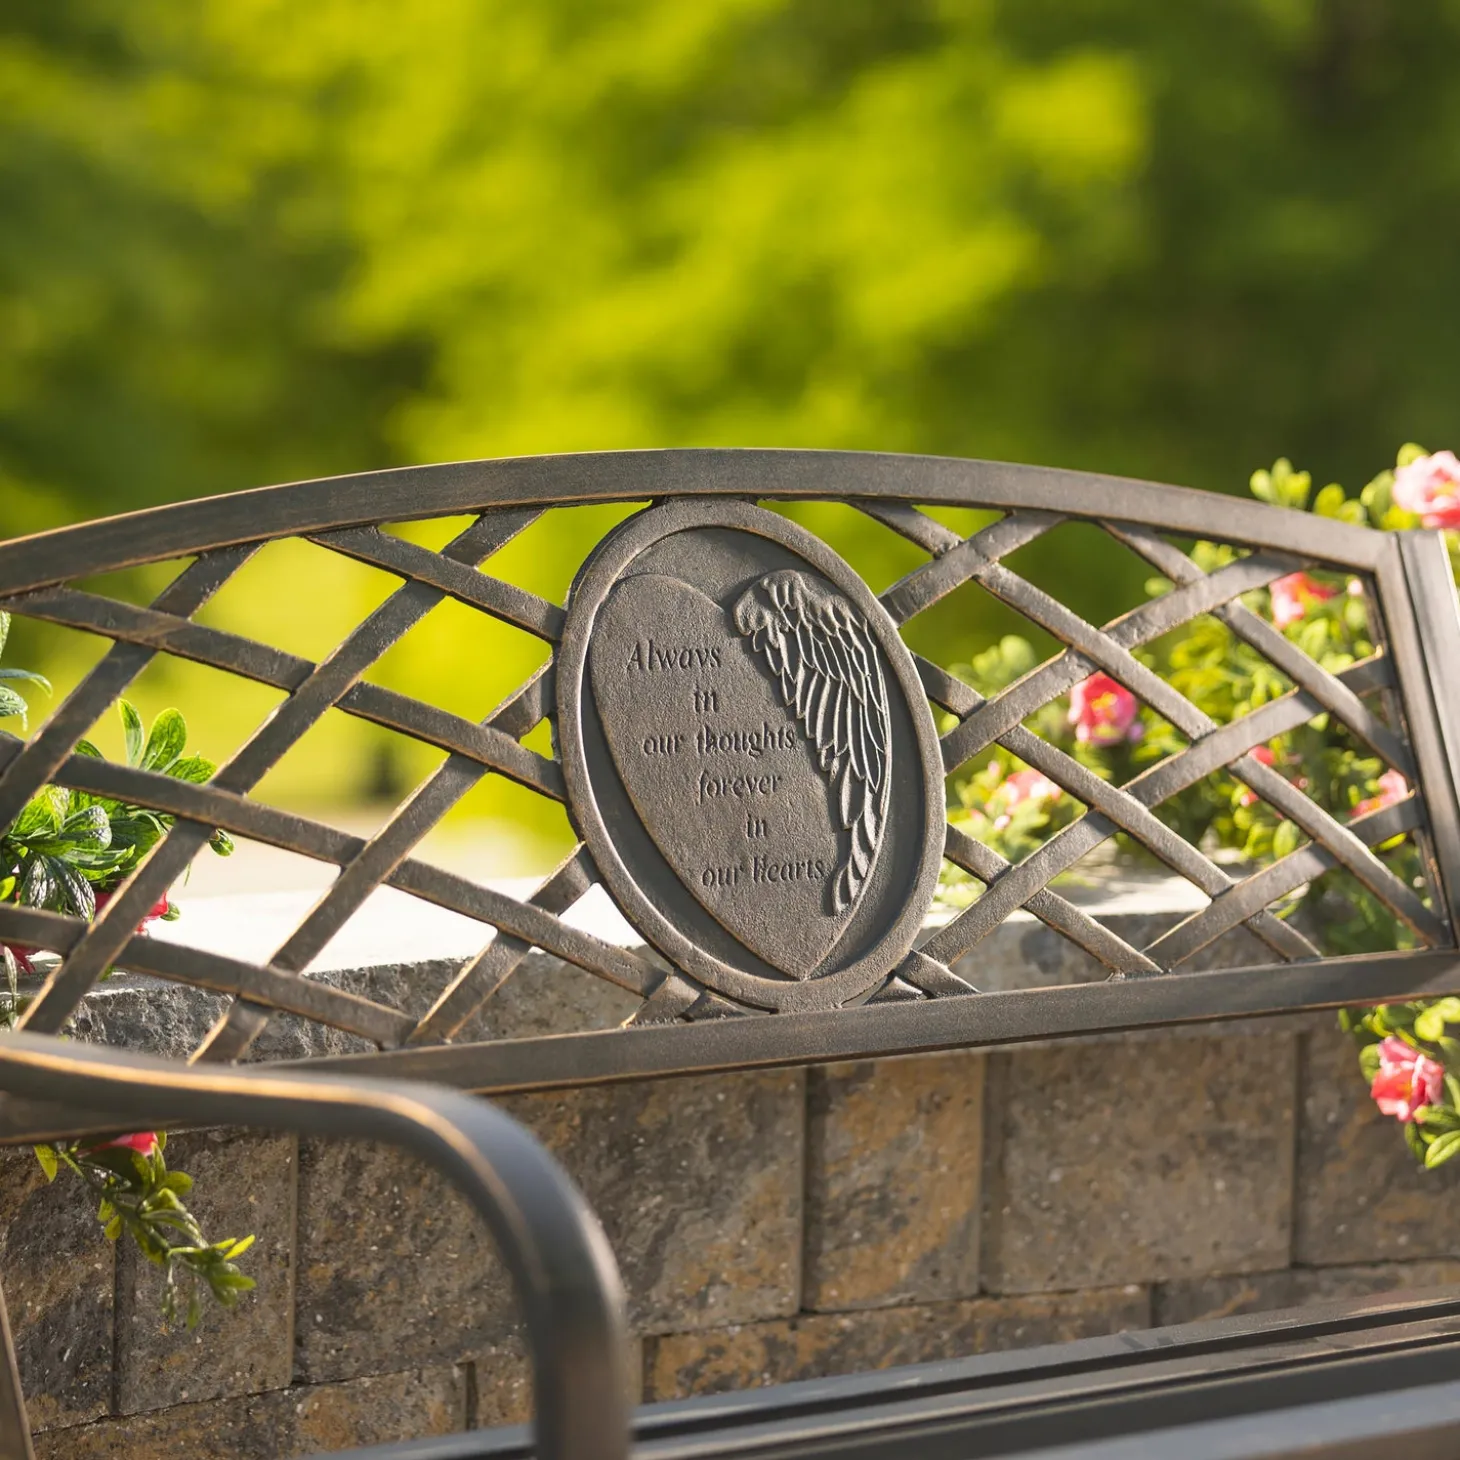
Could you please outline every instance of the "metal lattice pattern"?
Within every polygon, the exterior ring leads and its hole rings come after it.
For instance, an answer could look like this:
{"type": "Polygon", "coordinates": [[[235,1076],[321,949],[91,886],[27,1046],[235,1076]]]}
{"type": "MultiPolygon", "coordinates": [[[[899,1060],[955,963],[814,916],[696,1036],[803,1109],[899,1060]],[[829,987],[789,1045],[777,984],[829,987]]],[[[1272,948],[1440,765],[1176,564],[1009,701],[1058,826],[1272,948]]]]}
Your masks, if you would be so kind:
{"type": "Polygon", "coordinates": [[[1274,553],[1254,553],[1209,576],[1154,531],[1105,522],[1104,529],[1172,579],[1176,589],[1099,630],[998,561],[1058,524],[1056,513],[1014,513],[966,540],[911,507],[900,504],[865,510],[933,554],[932,561],[887,591],[881,601],[901,623],[971,579],[1069,647],[992,701],[926,660],[918,661],[930,699],[960,718],[943,739],[945,768],[951,773],[996,741],[1084,803],[1090,811],[1015,866],[950,825],[947,856],[987,885],[985,894],[922,947],[924,955],[952,963],[1022,906],[1118,973],[1150,975],[1169,971],[1242,923],[1283,960],[1320,957],[1319,951],[1302,933],[1266,910],[1271,904],[1331,867],[1344,866],[1431,947],[1448,944],[1448,928],[1371,849],[1423,824],[1415,796],[1342,825],[1251,752],[1254,747],[1327,711],[1412,784],[1417,772],[1407,746],[1364,704],[1359,692],[1393,685],[1385,660],[1378,656],[1335,677],[1240,602],[1240,595],[1313,564],[1274,553]],[[1162,715],[1190,741],[1190,746],[1116,788],[1023,726],[1023,720],[1097,670],[1104,670],[1162,715]],[[1119,830],[1126,832],[1211,899],[1208,907],[1143,950],[1133,948],[1049,889],[1049,883],[1119,830]],[[1132,655],[1132,650],[1204,613],[1212,613],[1288,675],[1298,688],[1232,725],[1220,726],[1132,655]],[[1151,808],[1223,767],[1300,828],[1312,841],[1271,866],[1238,882],[1158,819],[1151,808]]]}
{"type": "Polygon", "coordinates": [[[568,927],[557,916],[591,885],[591,869],[576,851],[526,904],[409,857],[418,840],[485,774],[496,772],[555,800],[564,797],[559,766],[518,742],[547,715],[551,702],[551,666],[539,672],[480,725],[360,680],[381,655],[447,595],[554,643],[563,610],[475,567],[535,520],[536,511],[486,513],[437,554],[368,527],[318,535],[315,542],[398,573],[404,584],[320,664],[193,622],[189,617],[242,565],[253,549],[228,549],[200,557],[146,610],[60,586],[6,601],[14,612],[111,636],[115,646],[29,744],[13,747],[0,775],[0,819],[8,821],[47,780],[155,808],[178,817],[169,833],[92,924],[32,910],[4,908],[0,928],[7,937],[64,953],[63,963],[24,1015],[23,1028],[58,1033],[99,976],[113,964],[235,995],[235,1001],[197,1054],[203,1060],[233,1059],[244,1052],[276,1008],[318,1020],[385,1046],[449,1036],[502,984],[529,948],[537,945],[637,994],[648,995],[663,976],[637,956],[568,927]],[[340,876],[263,968],[135,936],[138,918],[173,884],[215,827],[340,866],[340,876]],[[161,650],[288,691],[289,699],[204,786],[76,754],[77,740],[161,650]],[[447,759],[368,842],[247,798],[267,770],[330,708],[338,708],[449,751],[447,759]],[[301,976],[309,962],[378,886],[389,884],[500,930],[422,1020],[301,976]]]}
{"type": "MultiPolygon", "coordinates": [[[[59,1033],[97,980],[112,964],[233,996],[195,1058],[216,1061],[241,1057],[277,1010],[349,1031],[385,1050],[451,1040],[508,981],[532,947],[541,948],[642,999],[634,1024],[676,1023],[740,1011],[684,974],[570,926],[562,916],[598,878],[581,845],[524,901],[427,864],[413,855],[422,839],[485,775],[501,775],[553,801],[566,798],[560,765],[521,743],[555,706],[551,660],[481,723],[364,681],[365,673],[433,608],[449,598],[555,646],[563,629],[564,609],[482,570],[482,564],[538,518],[544,504],[480,508],[474,522],[437,552],[416,546],[358,519],[389,520],[391,503],[379,498],[351,524],[301,532],[286,521],[265,540],[294,535],[398,577],[400,586],[319,663],[195,621],[195,616],[263,543],[210,545],[146,608],[68,586],[66,571],[8,597],[0,559],[0,608],[112,639],[109,651],[29,742],[0,739],[0,826],[47,781],[153,808],[177,821],[92,923],[14,906],[0,906],[0,940],[51,949],[63,958],[22,1018],[32,1033],[59,1033]],[[266,963],[256,964],[137,935],[134,931],[216,828],[339,867],[338,877],[266,963]],[[78,753],[78,742],[158,654],[176,655],[285,692],[287,697],[205,785],[196,785],[78,753]],[[359,717],[447,752],[446,758],[368,840],[264,804],[249,795],[269,769],[331,709],[359,717]],[[378,887],[392,887],[481,922],[482,944],[421,1019],[303,975],[311,961],[378,887]]],[[[1280,963],[1320,958],[1318,948],[1270,907],[1327,869],[1344,867],[1431,948],[1453,947],[1420,792],[1343,825],[1250,751],[1272,738],[1327,713],[1416,788],[1425,782],[1399,716],[1384,720],[1364,697],[1399,694],[1394,658],[1384,650],[1334,676],[1242,604],[1240,596],[1299,569],[1324,566],[1323,555],[1260,547],[1207,575],[1161,533],[1187,526],[967,496],[951,500],[1007,509],[997,522],[964,539],[905,499],[862,492],[850,503],[926,551],[930,558],[880,598],[898,625],[972,581],[1065,645],[1054,657],[991,700],[924,658],[917,665],[929,700],[957,718],[941,741],[948,774],[997,743],[1083,802],[1087,812],[1015,865],[950,825],[945,856],[986,885],[982,894],[905,961],[874,998],[945,998],[974,992],[951,967],[1016,910],[1025,909],[1120,976],[1169,974],[1233,928],[1246,927],[1280,963]],[[1111,675],[1181,732],[1187,747],[1116,787],[1033,733],[1024,722],[1098,669],[1111,675]],[[1001,561],[1075,515],[1093,521],[1174,583],[1166,595],[1098,628],[1001,561]],[[1141,949],[1062,897],[1051,883],[1119,830],[1201,890],[1206,906],[1141,949]],[[1232,724],[1219,725],[1141,662],[1135,650],[1204,613],[1216,617],[1290,680],[1292,691],[1232,724]],[[1156,816],[1162,802],[1224,768],[1300,829],[1308,842],[1256,873],[1237,879],[1156,816]],[[1403,833],[1420,842],[1431,874],[1430,905],[1373,850],[1403,833]]]]}

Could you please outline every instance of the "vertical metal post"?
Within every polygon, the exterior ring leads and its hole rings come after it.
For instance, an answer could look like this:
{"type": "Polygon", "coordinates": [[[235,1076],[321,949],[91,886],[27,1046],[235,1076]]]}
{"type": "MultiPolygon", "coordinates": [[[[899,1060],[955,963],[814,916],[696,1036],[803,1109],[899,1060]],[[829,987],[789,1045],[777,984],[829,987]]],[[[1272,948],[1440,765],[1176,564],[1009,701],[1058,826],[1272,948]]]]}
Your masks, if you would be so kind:
{"type": "Polygon", "coordinates": [[[35,1460],[20,1378],[17,1355],[2,1292],[0,1291],[0,1365],[0,1456],[5,1460],[35,1460]]]}
{"type": "Polygon", "coordinates": [[[1407,594],[1407,605],[1400,596],[1399,577],[1390,565],[1395,559],[1387,554],[1377,576],[1394,582],[1393,603],[1387,593],[1384,607],[1401,684],[1427,812],[1452,926],[1460,939],[1460,680],[1455,671],[1460,658],[1460,607],[1443,535],[1437,531],[1407,531],[1391,533],[1407,594]]]}

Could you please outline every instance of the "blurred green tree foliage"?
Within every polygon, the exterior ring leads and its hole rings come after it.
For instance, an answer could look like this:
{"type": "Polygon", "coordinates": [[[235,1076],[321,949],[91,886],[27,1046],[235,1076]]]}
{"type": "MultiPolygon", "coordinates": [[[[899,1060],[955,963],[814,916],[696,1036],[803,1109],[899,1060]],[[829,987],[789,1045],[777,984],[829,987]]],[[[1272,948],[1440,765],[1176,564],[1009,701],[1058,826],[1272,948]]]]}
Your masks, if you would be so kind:
{"type": "MultiPolygon", "coordinates": [[[[0,534],[168,499],[400,461],[604,447],[751,443],[893,449],[1036,460],[1239,490],[1251,468],[1286,452],[1326,478],[1365,480],[1399,440],[1454,441],[1460,362],[1446,329],[1460,302],[1460,90],[1453,83],[1460,5],[1448,0],[664,0],[199,1],[9,0],[0,44],[0,534]]],[[[1092,573],[1088,544],[1071,534],[1035,564],[1096,617],[1138,598],[1141,570],[1112,561],[1092,573]]],[[[960,659],[1014,625],[987,602],[963,595],[939,607],[918,632],[960,659]]],[[[870,530],[824,524],[874,578],[903,566],[870,530]]],[[[522,582],[576,560],[571,532],[523,557],[522,582]]]]}

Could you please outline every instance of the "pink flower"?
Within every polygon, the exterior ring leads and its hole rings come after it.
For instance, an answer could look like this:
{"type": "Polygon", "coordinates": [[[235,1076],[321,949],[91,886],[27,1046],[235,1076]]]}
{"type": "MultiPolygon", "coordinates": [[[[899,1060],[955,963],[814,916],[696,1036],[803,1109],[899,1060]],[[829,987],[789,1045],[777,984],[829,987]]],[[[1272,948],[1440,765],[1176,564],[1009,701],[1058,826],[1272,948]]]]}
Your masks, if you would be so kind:
{"type": "Polygon", "coordinates": [[[1391,769],[1381,775],[1378,782],[1379,790],[1376,795],[1363,799],[1355,806],[1353,814],[1356,817],[1380,810],[1401,800],[1408,796],[1409,788],[1403,775],[1396,770],[1391,769]]]}
{"type": "Polygon", "coordinates": [[[1007,805],[1013,806],[1027,800],[1048,799],[1058,799],[1062,793],[1059,785],[1036,769],[1024,769],[1011,775],[1005,780],[1001,789],[1007,805]]]}
{"type": "MultiPolygon", "coordinates": [[[[146,923],[166,917],[172,908],[165,893],[141,919],[137,927],[137,933],[146,933],[146,923]]],[[[98,915],[116,893],[112,891],[100,891],[95,894],[96,911],[98,915]]]]}
{"type": "Polygon", "coordinates": [[[122,1136],[96,1144],[92,1149],[97,1150],[116,1148],[132,1149],[145,1157],[152,1157],[158,1149],[158,1139],[156,1133],[145,1132],[122,1136]]]}
{"type": "Polygon", "coordinates": [[[1371,1095],[1383,1114],[1394,1116],[1402,1123],[1414,1122],[1425,1106],[1439,1103],[1444,1091],[1444,1067],[1395,1036],[1388,1036],[1379,1045],[1380,1067],[1371,1085],[1371,1095]]]}
{"type": "Polygon", "coordinates": [[[1002,829],[1010,823],[1012,810],[1024,801],[1058,800],[1062,793],[1061,788],[1042,773],[1034,769],[1025,769],[1011,775],[1000,785],[995,794],[1004,808],[993,822],[995,829],[1002,829]]]}
{"type": "Polygon", "coordinates": [[[1301,620],[1314,605],[1336,596],[1337,590],[1314,580],[1305,572],[1296,572],[1273,581],[1269,587],[1274,625],[1281,629],[1301,620]]]}
{"type": "Polygon", "coordinates": [[[1453,452],[1447,450],[1420,457],[1396,470],[1392,494],[1394,502],[1403,509],[1420,515],[1426,528],[1460,528],[1460,464],[1453,452]]]}
{"type": "Polygon", "coordinates": [[[1075,686],[1070,693],[1069,723],[1075,726],[1076,739],[1084,744],[1109,745],[1140,739],[1145,730],[1139,716],[1139,703],[1131,692],[1106,673],[1098,672],[1075,686]]]}

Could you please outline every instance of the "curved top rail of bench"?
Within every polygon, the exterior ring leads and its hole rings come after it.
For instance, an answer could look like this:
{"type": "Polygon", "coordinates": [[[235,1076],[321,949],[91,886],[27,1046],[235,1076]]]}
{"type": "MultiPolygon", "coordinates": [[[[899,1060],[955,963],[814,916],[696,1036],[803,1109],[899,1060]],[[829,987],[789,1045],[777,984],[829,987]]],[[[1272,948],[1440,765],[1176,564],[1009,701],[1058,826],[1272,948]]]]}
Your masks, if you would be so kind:
{"type": "MultiPolygon", "coordinates": [[[[494,459],[382,470],[267,487],[171,504],[0,543],[0,581],[9,595],[70,579],[269,537],[322,531],[383,520],[411,520],[505,506],[540,506],[653,499],[668,496],[889,499],[1005,510],[1034,509],[1119,520],[1184,534],[1232,537],[1232,500],[1220,494],[1074,470],[933,456],[790,449],[677,448],[494,459]]],[[[1375,568],[1385,535],[1338,521],[1244,500],[1239,538],[1249,546],[1313,553],[1357,571],[1375,568]]]]}

